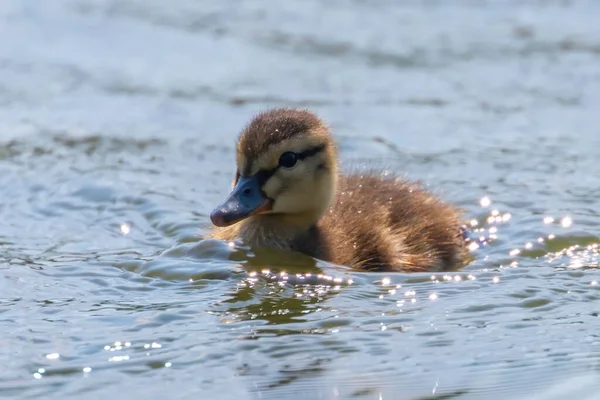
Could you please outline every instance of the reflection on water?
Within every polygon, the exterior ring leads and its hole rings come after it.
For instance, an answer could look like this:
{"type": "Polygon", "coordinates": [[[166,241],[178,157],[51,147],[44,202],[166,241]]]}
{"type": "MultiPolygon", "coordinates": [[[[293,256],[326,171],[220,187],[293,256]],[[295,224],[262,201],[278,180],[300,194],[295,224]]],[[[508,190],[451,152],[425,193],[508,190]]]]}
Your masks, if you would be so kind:
{"type": "Polygon", "coordinates": [[[261,2],[62,0],[42,4],[8,0],[0,5],[2,35],[11,38],[0,46],[0,188],[4,195],[0,204],[0,327],[4,340],[0,358],[0,394],[11,398],[138,398],[283,399],[348,398],[381,399],[589,399],[598,398],[600,268],[600,231],[597,111],[600,98],[598,5],[590,2],[483,4],[425,2],[311,1],[265,5],[261,2]],[[429,274],[384,274],[354,271],[304,256],[203,239],[210,227],[208,215],[227,190],[233,173],[235,136],[255,111],[275,105],[311,107],[330,122],[348,169],[382,163],[388,171],[421,180],[435,192],[464,209],[473,261],[461,271],[429,274]]]}

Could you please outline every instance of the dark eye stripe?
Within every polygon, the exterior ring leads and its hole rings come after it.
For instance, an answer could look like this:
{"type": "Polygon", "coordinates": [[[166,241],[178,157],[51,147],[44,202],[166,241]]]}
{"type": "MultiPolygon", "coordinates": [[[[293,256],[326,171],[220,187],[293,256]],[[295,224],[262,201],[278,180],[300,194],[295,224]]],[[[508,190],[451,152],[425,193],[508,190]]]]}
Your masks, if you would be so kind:
{"type": "MultiPolygon", "coordinates": [[[[255,175],[259,182],[261,186],[265,184],[268,179],[281,167],[279,166],[269,170],[264,170],[258,171],[255,175]]],[[[311,157],[317,154],[325,149],[325,145],[320,145],[296,154],[299,160],[303,160],[307,158],[311,157]]]]}
{"type": "Polygon", "coordinates": [[[325,145],[320,145],[309,149],[297,154],[298,159],[302,160],[309,157],[313,156],[322,151],[325,149],[325,145]]]}
{"type": "Polygon", "coordinates": [[[258,180],[260,184],[260,186],[263,186],[270,177],[276,172],[279,167],[277,167],[270,170],[264,170],[258,171],[255,175],[255,176],[258,180]]]}

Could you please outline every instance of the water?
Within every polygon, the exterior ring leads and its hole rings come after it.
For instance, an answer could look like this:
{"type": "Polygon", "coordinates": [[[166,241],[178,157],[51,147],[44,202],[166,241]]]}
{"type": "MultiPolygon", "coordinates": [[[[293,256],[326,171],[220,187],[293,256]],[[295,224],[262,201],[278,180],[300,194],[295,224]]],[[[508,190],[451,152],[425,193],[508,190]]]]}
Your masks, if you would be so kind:
{"type": "Polygon", "coordinates": [[[600,170],[598,166],[600,86],[600,3],[591,1],[464,2],[368,1],[243,2],[135,0],[56,0],[51,2],[4,0],[0,7],[0,186],[1,190],[0,261],[0,398],[334,399],[508,399],[597,399],[600,386],[600,238],[600,170]],[[343,267],[274,253],[254,254],[244,247],[201,239],[209,227],[208,212],[226,195],[233,172],[235,137],[252,114],[269,106],[308,106],[331,122],[346,165],[376,159],[409,178],[420,179],[439,195],[463,208],[483,246],[473,250],[474,262],[459,272],[444,275],[359,273],[343,267]]]}

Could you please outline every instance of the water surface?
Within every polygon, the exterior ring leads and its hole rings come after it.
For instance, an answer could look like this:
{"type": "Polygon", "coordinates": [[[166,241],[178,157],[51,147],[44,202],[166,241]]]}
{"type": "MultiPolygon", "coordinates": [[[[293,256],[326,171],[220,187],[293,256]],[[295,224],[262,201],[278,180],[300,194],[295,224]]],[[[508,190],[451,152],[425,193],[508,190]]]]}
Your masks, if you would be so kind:
{"type": "Polygon", "coordinates": [[[0,244],[0,329],[4,337],[0,360],[0,398],[39,398],[382,399],[533,399],[599,399],[600,314],[600,170],[598,166],[600,87],[600,3],[590,1],[458,2],[335,1],[273,2],[252,1],[58,0],[51,2],[4,0],[0,10],[0,55],[0,244]],[[361,273],[312,259],[253,252],[243,246],[206,240],[210,211],[226,194],[234,171],[234,146],[238,132],[255,112],[271,106],[310,107],[330,122],[346,166],[376,159],[403,176],[421,180],[442,197],[464,208],[479,246],[473,246],[474,262],[459,272],[444,274],[361,273]]]}

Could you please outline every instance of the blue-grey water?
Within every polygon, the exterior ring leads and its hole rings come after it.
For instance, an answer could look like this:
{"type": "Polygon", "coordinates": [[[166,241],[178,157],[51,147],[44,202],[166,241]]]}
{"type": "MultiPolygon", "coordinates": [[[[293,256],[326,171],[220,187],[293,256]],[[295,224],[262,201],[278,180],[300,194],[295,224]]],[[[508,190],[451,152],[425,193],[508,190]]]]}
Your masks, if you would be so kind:
{"type": "Polygon", "coordinates": [[[600,46],[600,1],[394,1],[346,0],[326,1],[2,0],[0,8],[0,397],[24,399],[540,399],[600,399],[600,46]],[[206,240],[210,210],[226,195],[233,177],[235,138],[255,112],[273,106],[309,107],[330,122],[346,166],[376,160],[405,177],[423,181],[438,195],[464,209],[478,246],[472,246],[473,262],[459,272],[443,274],[361,273],[340,266],[273,253],[255,254],[239,245],[206,240]]]}

